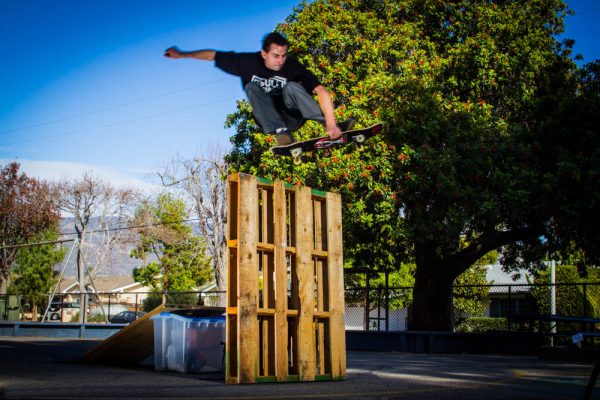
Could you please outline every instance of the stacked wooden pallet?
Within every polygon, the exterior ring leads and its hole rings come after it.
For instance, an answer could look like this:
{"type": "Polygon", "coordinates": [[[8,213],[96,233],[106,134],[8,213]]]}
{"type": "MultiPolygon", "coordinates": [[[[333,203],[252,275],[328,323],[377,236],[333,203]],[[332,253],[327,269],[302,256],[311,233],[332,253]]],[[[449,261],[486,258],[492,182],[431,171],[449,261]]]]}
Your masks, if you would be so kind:
{"type": "Polygon", "coordinates": [[[344,379],[346,371],[342,242],[341,199],[339,194],[320,192],[307,187],[287,185],[280,181],[273,182],[243,174],[234,174],[228,178],[229,191],[228,240],[226,379],[227,383],[244,383],[286,381],[307,381],[344,379]]]}

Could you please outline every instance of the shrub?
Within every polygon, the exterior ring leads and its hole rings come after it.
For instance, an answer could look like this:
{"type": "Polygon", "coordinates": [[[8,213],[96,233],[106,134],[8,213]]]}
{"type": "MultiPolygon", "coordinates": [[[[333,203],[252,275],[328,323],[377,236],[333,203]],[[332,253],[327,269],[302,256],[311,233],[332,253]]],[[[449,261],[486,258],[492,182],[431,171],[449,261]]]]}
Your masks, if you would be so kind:
{"type": "Polygon", "coordinates": [[[507,318],[479,317],[469,317],[462,321],[456,328],[456,332],[467,333],[481,332],[496,331],[506,331],[507,327],[507,318]]]}

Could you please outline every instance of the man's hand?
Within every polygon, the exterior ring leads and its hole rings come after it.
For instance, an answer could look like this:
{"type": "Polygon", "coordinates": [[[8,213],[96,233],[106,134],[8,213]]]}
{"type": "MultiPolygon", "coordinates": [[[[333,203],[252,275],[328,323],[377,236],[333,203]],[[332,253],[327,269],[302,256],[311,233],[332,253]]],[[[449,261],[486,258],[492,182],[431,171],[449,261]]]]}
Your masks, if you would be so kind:
{"type": "Polygon", "coordinates": [[[329,136],[331,140],[336,139],[341,136],[342,132],[338,125],[337,124],[333,124],[331,127],[329,126],[326,127],[328,136],[329,136]]]}
{"type": "Polygon", "coordinates": [[[216,51],[207,49],[190,51],[183,51],[175,46],[166,49],[163,56],[176,59],[185,58],[191,58],[200,60],[211,61],[215,60],[216,51]]]}
{"type": "Polygon", "coordinates": [[[170,58],[182,58],[182,55],[179,49],[178,48],[173,46],[164,51],[164,56],[170,58]]]}

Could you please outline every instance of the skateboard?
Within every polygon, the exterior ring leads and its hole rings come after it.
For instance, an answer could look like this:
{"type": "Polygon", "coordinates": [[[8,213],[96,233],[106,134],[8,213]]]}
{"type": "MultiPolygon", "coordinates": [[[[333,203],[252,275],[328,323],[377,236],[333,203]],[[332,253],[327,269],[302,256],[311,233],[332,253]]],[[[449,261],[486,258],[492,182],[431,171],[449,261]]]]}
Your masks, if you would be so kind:
{"type": "Polygon", "coordinates": [[[362,150],[364,142],[369,138],[381,132],[383,128],[383,124],[379,123],[369,127],[358,129],[350,130],[342,133],[341,136],[335,139],[331,139],[327,136],[296,142],[287,145],[271,147],[272,153],[277,155],[293,157],[294,166],[302,163],[301,157],[302,153],[330,148],[330,147],[353,143],[357,145],[358,150],[362,150]]]}

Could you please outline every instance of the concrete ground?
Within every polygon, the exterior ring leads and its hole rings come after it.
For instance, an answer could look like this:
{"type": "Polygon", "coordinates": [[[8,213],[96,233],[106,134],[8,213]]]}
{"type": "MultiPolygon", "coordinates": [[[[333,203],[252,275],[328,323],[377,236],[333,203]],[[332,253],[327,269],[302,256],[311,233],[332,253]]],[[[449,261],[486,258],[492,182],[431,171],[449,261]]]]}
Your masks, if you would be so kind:
{"type": "MultiPolygon", "coordinates": [[[[542,361],[535,357],[487,355],[458,355],[364,352],[347,352],[347,379],[343,381],[302,383],[286,383],[243,385],[225,385],[222,373],[182,374],[175,372],[155,372],[152,367],[140,366],[124,368],[81,364],[76,362],[86,351],[98,344],[99,340],[53,339],[45,338],[0,337],[0,399],[269,399],[311,399],[334,398],[363,399],[372,398],[395,399],[483,399],[487,400],[502,399],[581,399],[594,364],[587,362],[542,361]]],[[[591,398],[600,400],[600,383],[597,384],[591,398]]]]}

